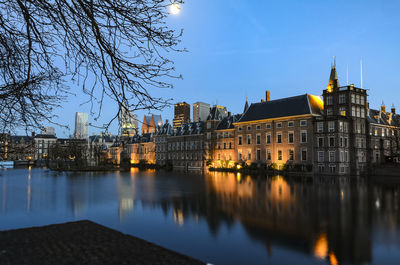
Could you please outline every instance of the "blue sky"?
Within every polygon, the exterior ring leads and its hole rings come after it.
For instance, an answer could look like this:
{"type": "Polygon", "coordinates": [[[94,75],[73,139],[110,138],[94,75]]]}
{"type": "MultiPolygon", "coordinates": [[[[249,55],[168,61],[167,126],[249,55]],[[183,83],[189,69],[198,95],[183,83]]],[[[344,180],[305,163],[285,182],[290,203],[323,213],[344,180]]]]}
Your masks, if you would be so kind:
{"type": "MultiPolygon", "coordinates": [[[[368,89],[370,106],[378,109],[383,100],[388,108],[394,103],[400,113],[399,83],[400,59],[400,1],[335,1],[331,0],[313,1],[199,0],[187,0],[178,16],[171,16],[168,22],[173,28],[184,29],[182,44],[189,52],[170,55],[175,62],[176,74],[183,74],[183,80],[170,80],[175,88],[153,90],[154,95],[174,98],[174,102],[185,101],[191,104],[199,101],[226,106],[231,113],[241,113],[247,95],[249,102],[259,102],[265,95],[265,89],[271,90],[271,100],[306,93],[320,95],[327,84],[333,56],[336,56],[339,80],[342,85],[346,85],[346,64],[349,69],[349,82],[360,86],[360,59],[363,59],[363,86],[368,89]]],[[[58,122],[71,125],[70,131],[56,127],[57,136],[62,137],[73,133],[75,111],[88,112],[90,105],[80,105],[88,99],[79,92],[79,87],[71,87],[77,96],[71,97],[58,112],[59,116],[58,122]]],[[[97,124],[105,123],[112,115],[116,107],[110,102],[106,102],[101,117],[97,124]]],[[[161,112],[163,119],[173,120],[173,106],[161,112]]],[[[99,132],[99,129],[89,128],[90,135],[99,132]]],[[[118,133],[116,122],[111,128],[111,132],[118,133]]],[[[146,112],[137,112],[140,120],[146,112]]]]}

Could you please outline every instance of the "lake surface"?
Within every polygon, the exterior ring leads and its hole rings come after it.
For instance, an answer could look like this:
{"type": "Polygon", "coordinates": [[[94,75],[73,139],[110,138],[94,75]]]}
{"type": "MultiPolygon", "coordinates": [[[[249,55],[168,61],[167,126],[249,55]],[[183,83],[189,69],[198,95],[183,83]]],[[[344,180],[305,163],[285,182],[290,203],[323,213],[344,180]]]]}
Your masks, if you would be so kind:
{"type": "Polygon", "coordinates": [[[199,174],[170,173],[134,170],[130,172],[94,173],[62,173],[41,169],[0,169],[0,230],[37,226],[84,219],[88,219],[125,233],[130,234],[215,265],[252,264],[400,264],[400,184],[374,184],[364,179],[335,178],[310,181],[278,176],[254,177],[223,173],[199,174]]]}

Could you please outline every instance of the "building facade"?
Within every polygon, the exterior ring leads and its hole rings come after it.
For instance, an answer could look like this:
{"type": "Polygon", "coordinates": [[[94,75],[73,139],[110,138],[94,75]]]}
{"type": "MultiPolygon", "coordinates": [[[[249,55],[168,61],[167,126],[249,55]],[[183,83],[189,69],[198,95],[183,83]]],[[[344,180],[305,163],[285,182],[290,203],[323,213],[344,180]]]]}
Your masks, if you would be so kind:
{"type": "Polygon", "coordinates": [[[176,103],[174,106],[174,110],[173,129],[175,130],[179,128],[182,124],[189,123],[190,121],[190,105],[185,102],[180,102],[182,103],[176,103]]]}

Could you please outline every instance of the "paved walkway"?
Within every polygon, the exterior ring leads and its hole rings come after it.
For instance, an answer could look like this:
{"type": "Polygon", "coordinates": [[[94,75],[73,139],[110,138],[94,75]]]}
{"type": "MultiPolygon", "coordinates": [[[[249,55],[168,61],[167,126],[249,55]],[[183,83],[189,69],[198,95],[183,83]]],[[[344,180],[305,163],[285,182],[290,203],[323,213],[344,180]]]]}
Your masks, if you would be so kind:
{"type": "Polygon", "coordinates": [[[189,265],[204,265],[204,263],[155,245],[146,241],[130,236],[89,221],[78,221],[69,223],[23,229],[4,231],[0,231],[0,265],[26,265],[69,264],[73,265],[86,264],[118,264],[149,265],[158,264],[167,265],[171,264],[178,265],[182,264],[189,265]]]}

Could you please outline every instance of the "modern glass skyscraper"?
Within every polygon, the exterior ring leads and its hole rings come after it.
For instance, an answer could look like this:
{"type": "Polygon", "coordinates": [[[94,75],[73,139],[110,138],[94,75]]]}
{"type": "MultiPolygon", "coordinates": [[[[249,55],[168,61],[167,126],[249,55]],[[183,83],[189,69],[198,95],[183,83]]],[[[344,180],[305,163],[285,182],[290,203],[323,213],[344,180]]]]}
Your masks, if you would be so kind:
{"type": "Polygon", "coordinates": [[[77,112],[75,118],[75,127],[74,138],[77,139],[87,139],[89,135],[88,134],[88,114],[86,113],[77,112]]]}
{"type": "Polygon", "coordinates": [[[197,102],[193,104],[193,122],[204,121],[205,121],[210,113],[210,105],[206,103],[202,102],[197,102]]]}

